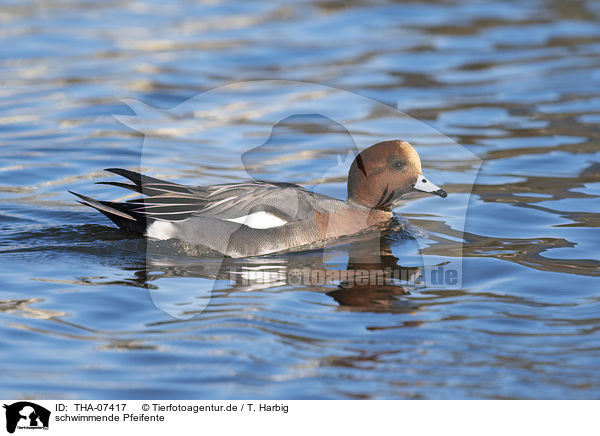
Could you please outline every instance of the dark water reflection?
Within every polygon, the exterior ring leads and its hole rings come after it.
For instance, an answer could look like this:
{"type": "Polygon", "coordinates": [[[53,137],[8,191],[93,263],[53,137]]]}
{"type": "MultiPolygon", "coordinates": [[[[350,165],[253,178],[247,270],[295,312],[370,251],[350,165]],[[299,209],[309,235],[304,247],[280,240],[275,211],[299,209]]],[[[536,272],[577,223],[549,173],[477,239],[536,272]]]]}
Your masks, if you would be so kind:
{"type": "Polygon", "coordinates": [[[191,1],[49,2],[7,2],[0,13],[0,349],[0,397],[15,398],[598,398],[600,394],[599,202],[600,180],[600,6],[595,0],[508,2],[493,1],[361,2],[239,2],[203,4],[191,1]],[[302,183],[318,192],[344,198],[347,151],[391,137],[407,138],[418,148],[429,176],[449,192],[448,199],[411,195],[398,210],[412,225],[346,240],[327,248],[241,260],[165,255],[111,227],[103,217],[76,204],[67,189],[104,199],[124,199],[127,194],[92,182],[110,180],[103,167],[141,168],[153,175],[185,183],[210,184],[253,177],[302,183]],[[211,93],[212,88],[233,82],[265,79],[298,80],[351,91],[364,98],[348,105],[339,92],[282,81],[267,88],[256,82],[211,93]],[[428,279],[432,270],[462,264],[459,286],[434,286],[428,279]],[[298,104],[312,110],[292,119],[286,108],[298,104]],[[270,132],[277,142],[263,143],[270,132]]]}
{"type": "MultiPolygon", "coordinates": [[[[276,256],[264,256],[246,259],[202,259],[165,257],[161,258],[150,256],[144,270],[137,271],[131,280],[153,292],[160,288],[152,283],[166,278],[193,277],[205,279],[209,290],[202,298],[196,293],[185,292],[182,300],[169,301],[173,295],[167,290],[167,301],[154,300],[157,307],[166,309],[165,304],[178,306],[187,305],[199,298],[203,300],[197,313],[203,312],[210,303],[206,300],[217,296],[212,288],[215,281],[228,281],[226,294],[269,289],[294,288],[324,293],[335,301],[343,310],[403,312],[412,306],[398,297],[409,294],[410,289],[425,286],[420,267],[404,267],[399,264],[400,259],[394,255],[389,244],[389,238],[398,238],[399,230],[390,228],[383,235],[369,232],[336,245],[333,250],[318,249],[276,256]],[[347,263],[341,264],[331,260],[347,255],[347,263]]],[[[186,308],[184,313],[168,311],[171,315],[189,317],[195,313],[186,308]]],[[[405,237],[413,239],[409,234],[405,232],[405,237]]]]}

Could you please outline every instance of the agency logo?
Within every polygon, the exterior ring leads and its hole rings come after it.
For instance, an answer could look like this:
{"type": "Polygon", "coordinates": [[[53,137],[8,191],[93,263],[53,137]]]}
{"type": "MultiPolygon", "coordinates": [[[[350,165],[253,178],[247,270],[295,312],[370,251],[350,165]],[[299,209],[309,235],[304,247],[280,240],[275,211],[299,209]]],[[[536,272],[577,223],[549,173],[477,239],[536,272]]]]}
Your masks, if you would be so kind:
{"type": "MultiPolygon", "coordinates": [[[[249,181],[230,188],[214,188],[191,191],[168,182],[154,182],[123,170],[113,171],[134,183],[110,182],[106,184],[134,190],[147,197],[137,203],[124,203],[123,208],[154,217],[156,225],[139,220],[146,233],[146,268],[144,279],[155,306],[177,319],[190,319],[205,309],[214,290],[228,288],[232,282],[247,289],[273,286],[288,278],[299,279],[293,271],[307,263],[314,271],[302,272],[300,285],[311,287],[341,268],[351,272],[328,285],[354,289],[358,286],[378,286],[380,280],[404,281],[387,275],[386,268],[402,272],[402,267],[420,267],[419,286],[444,289],[462,289],[462,256],[466,218],[470,195],[481,161],[475,154],[434,128],[386,104],[347,91],[313,83],[279,80],[256,80],[226,84],[201,93],[169,109],[156,108],[137,101],[126,101],[134,115],[115,115],[116,120],[144,135],[139,168],[153,170],[159,179],[167,180],[177,173],[173,168],[181,168],[185,173],[184,184],[197,177],[203,185],[213,186],[234,181],[249,181]],[[347,178],[358,155],[374,144],[395,139],[405,140],[415,145],[428,175],[441,186],[449,184],[451,195],[440,214],[424,213],[439,206],[411,192],[401,199],[393,189],[374,194],[388,210],[402,206],[402,216],[395,221],[394,230],[369,225],[370,214],[351,219],[358,228],[370,229],[369,236],[354,234],[355,240],[337,238],[340,224],[327,213],[318,215],[314,222],[320,235],[312,247],[292,245],[293,256],[269,256],[258,258],[254,254],[265,248],[265,255],[286,247],[287,230],[279,228],[289,221],[310,222],[311,204],[330,204],[327,195],[344,200],[348,192],[347,178]],[[183,275],[187,277],[185,287],[149,284],[149,280],[162,280],[183,275]],[[304,186],[307,190],[280,188],[290,181],[304,186]],[[400,255],[391,266],[385,262],[394,251],[400,255]],[[265,189],[261,181],[275,182],[276,190],[265,189]],[[296,256],[296,252],[305,252],[311,259],[296,256]],[[339,265],[339,259],[349,258],[347,265],[339,265]],[[323,193],[326,200],[313,200],[323,193]],[[230,262],[229,256],[243,260],[230,262]],[[191,260],[202,257],[201,264],[191,260]]],[[[357,175],[364,187],[372,184],[364,167],[357,175]]],[[[131,216],[112,209],[126,227],[132,225],[131,216]]]]}
{"type": "Polygon", "coordinates": [[[29,430],[34,429],[48,429],[49,421],[51,412],[45,408],[34,403],[25,401],[21,401],[8,405],[2,405],[6,410],[6,429],[10,434],[14,433],[16,429],[25,429],[29,430]]]}

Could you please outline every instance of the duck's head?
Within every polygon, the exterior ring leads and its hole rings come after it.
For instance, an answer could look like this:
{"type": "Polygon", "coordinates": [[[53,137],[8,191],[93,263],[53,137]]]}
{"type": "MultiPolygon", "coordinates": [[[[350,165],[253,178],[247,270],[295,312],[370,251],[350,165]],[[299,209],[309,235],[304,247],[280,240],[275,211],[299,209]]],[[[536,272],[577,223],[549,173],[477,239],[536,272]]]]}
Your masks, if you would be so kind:
{"type": "Polygon", "coordinates": [[[445,198],[447,195],[446,191],[433,184],[423,175],[419,156],[416,151],[408,142],[400,140],[393,140],[378,143],[362,151],[355,159],[350,168],[348,178],[348,200],[360,205],[375,209],[390,210],[394,207],[394,202],[404,194],[414,191],[426,192],[445,198]]]}

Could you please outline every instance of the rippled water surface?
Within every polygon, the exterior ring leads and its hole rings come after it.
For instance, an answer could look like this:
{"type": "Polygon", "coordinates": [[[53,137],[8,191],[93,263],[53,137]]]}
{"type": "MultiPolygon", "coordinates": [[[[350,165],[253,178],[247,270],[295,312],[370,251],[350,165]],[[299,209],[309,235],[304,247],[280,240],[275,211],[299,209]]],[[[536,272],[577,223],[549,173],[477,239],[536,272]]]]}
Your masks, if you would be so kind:
{"type": "Polygon", "coordinates": [[[0,397],[27,398],[595,398],[600,398],[600,259],[600,3],[593,1],[526,1],[329,2],[57,1],[2,1],[0,19],[0,397]],[[105,217],[77,203],[68,190],[110,200],[129,198],[127,192],[95,181],[118,180],[101,170],[112,167],[139,168],[154,176],[197,185],[256,178],[300,183],[322,193],[344,199],[348,152],[392,137],[410,140],[422,156],[426,175],[449,191],[448,199],[411,194],[397,211],[410,221],[378,234],[368,234],[319,250],[241,260],[162,255],[159,247],[121,233],[105,217]],[[404,273],[399,279],[384,285],[343,286],[343,282],[279,280],[292,270],[329,272],[388,268],[404,273]],[[452,264],[460,270],[459,284],[446,286],[417,279],[452,264]]]}

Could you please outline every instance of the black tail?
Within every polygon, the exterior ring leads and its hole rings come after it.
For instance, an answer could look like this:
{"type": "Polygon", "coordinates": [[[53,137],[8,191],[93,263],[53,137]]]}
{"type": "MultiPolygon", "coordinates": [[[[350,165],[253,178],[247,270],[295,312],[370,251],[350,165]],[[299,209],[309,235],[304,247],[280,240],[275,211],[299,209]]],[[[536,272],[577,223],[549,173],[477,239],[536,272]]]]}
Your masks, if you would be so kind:
{"type": "Polygon", "coordinates": [[[101,201],[70,191],[68,191],[81,199],[80,203],[91,207],[101,212],[123,230],[136,235],[143,235],[147,228],[147,217],[143,214],[133,211],[137,206],[134,204],[105,201],[101,201]]]}
{"type": "Polygon", "coordinates": [[[151,177],[129,170],[118,168],[109,168],[104,170],[119,175],[134,183],[132,184],[117,182],[96,182],[99,184],[103,184],[126,188],[145,195],[151,196],[164,194],[165,192],[172,193],[176,192],[186,194],[191,194],[191,191],[186,187],[179,184],[158,179],[151,177]]]}

